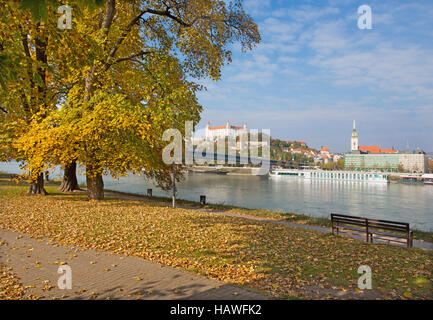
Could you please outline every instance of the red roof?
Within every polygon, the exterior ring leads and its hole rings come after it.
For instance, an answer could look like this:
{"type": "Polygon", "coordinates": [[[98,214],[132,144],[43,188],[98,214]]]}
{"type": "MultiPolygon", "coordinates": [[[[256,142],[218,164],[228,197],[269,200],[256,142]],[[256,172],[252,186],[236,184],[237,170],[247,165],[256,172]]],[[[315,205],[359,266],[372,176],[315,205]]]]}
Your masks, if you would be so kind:
{"type": "Polygon", "coordinates": [[[322,147],[321,150],[323,152],[330,152],[329,148],[325,147],[322,147]]]}
{"type": "Polygon", "coordinates": [[[380,153],[397,153],[397,151],[393,149],[380,149],[380,153]]]}
{"type": "MultiPolygon", "coordinates": [[[[226,129],[226,126],[221,126],[217,127],[210,127],[209,130],[213,130],[226,129]]],[[[231,129],[240,130],[244,129],[244,127],[238,126],[230,126],[231,129]]]]}
{"type": "Polygon", "coordinates": [[[363,152],[376,153],[374,154],[383,153],[388,153],[386,154],[393,153],[397,153],[397,151],[393,149],[380,149],[380,147],[378,146],[361,146],[360,145],[359,150],[363,152]]]}
{"type": "Polygon", "coordinates": [[[379,146],[359,146],[359,150],[363,152],[378,153],[380,153],[380,149],[379,146]]]}

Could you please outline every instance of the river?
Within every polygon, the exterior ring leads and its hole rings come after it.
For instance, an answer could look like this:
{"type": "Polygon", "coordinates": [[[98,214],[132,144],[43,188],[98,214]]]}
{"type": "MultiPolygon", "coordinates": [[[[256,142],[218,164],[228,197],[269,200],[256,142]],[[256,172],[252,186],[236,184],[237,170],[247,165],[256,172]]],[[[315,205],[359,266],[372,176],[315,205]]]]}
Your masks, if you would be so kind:
{"type": "MultiPolygon", "coordinates": [[[[206,195],[208,203],[231,205],[252,208],[261,208],[279,211],[300,213],[318,217],[329,217],[330,213],[337,213],[381,219],[409,222],[413,228],[426,231],[433,231],[433,186],[427,185],[412,185],[396,183],[386,184],[358,182],[349,182],[318,180],[306,180],[296,177],[285,177],[273,179],[267,177],[218,175],[194,173],[186,175],[185,180],[178,185],[178,197],[182,199],[198,201],[201,194],[206,195]]],[[[159,196],[168,196],[165,192],[155,187],[151,181],[146,180],[143,176],[133,175],[115,180],[108,176],[104,177],[105,188],[113,190],[145,195],[147,188],[153,188],[153,194],[159,196]]],[[[22,172],[16,162],[0,163],[0,171],[15,173],[22,172]]],[[[51,173],[51,177],[59,177],[60,170],[56,169],[51,173]]],[[[85,178],[81,172],[78,177],[80,183],[85,183],[85,178]]]]}

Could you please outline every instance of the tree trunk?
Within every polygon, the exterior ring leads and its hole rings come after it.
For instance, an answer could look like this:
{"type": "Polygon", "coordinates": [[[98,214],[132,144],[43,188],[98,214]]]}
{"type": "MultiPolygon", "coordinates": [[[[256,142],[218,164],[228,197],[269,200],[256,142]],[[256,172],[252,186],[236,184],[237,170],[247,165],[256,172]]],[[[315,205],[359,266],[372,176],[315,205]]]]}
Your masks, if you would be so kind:
{"type": "Polygon", "coordinates": [[[44,180],[43,173],[41,174],[39,174],[36,180],[32,182],[31,183],[29,189],[27,193],[29,194],[36,195],[36,194],[47,195],[47,193],[45,189],[44,188],[44,180]]]}
{"type": "Polygon", "coordinates": [[[104,186],[103,181],[102,174],[98,173],[98,174],[94,175],[96,174],[90,175],[92,176],[86,175],[86,176],[88,195],[89,200],[103,200],[104,198],[104,186]]]}
{"type": "Polygon", "coordinates": [[[175,171],[173,171],[172,178],[172,208],[176,208],[176,190],[177,192],[176,186],[175,171]]]}
{"type": "Polygon", "coordinates": [[[76,174],[76,169],[77,165],[75,161],[65,166],[64,167],[64,174],[62,182],[59,188],[60,191],[65,192],[71,192],[75,190],[80,190],[79,186],[78,185],[76,174]]]}

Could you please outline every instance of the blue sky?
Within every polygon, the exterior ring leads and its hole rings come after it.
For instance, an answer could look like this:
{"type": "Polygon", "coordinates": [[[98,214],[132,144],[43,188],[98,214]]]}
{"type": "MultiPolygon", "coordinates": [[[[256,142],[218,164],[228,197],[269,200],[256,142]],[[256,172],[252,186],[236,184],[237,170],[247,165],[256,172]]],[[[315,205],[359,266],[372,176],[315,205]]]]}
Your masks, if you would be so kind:
{"type": "Polygon", "coordinates": [[[341,0],[318,1],[270,0],[245,0],[245,8],[258,24],[263,41],[252,52],[242,53],[236,44],[233,48],[233,62],[224,68],[220,82],[202,81],[208,90],[199,94],[199,101],[204,107],[200,129],[208,120],[213,125],[224,125],[227,120],[240,125],[247,121],[249,128],[270,129],[273,137],[292,140],[305,140],[311,147],[329,146],[333,152],[343,152],[349,149],[353,118],[357,120],[357,127],[361,145],[379,145],[383,148],[395,147],[401,149],[420,147],[426,151],[433,151],[433,4],[432,0],[420,1],[363,1],[341,0]],[[364,3],[372,8],[373,30],[360,30],[357,25],[358,16],[357,8],[364,3]]]}

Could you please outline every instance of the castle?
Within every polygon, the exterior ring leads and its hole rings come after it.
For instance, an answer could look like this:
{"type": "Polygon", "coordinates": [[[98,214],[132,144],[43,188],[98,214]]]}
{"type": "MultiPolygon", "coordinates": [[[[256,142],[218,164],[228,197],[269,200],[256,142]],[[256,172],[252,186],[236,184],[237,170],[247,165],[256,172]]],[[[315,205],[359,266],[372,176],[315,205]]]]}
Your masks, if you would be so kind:
{"type": "Polygon", "coordinates": [[[216,140],[220,138],[231,137],[236,137],[248,132],[246,122],[242,127],[240,126],[232,126],[228,120],[225,126],[210,127],[210,122],[207,122],[206,127],[205,136],[206,140],[216,140]]]}

